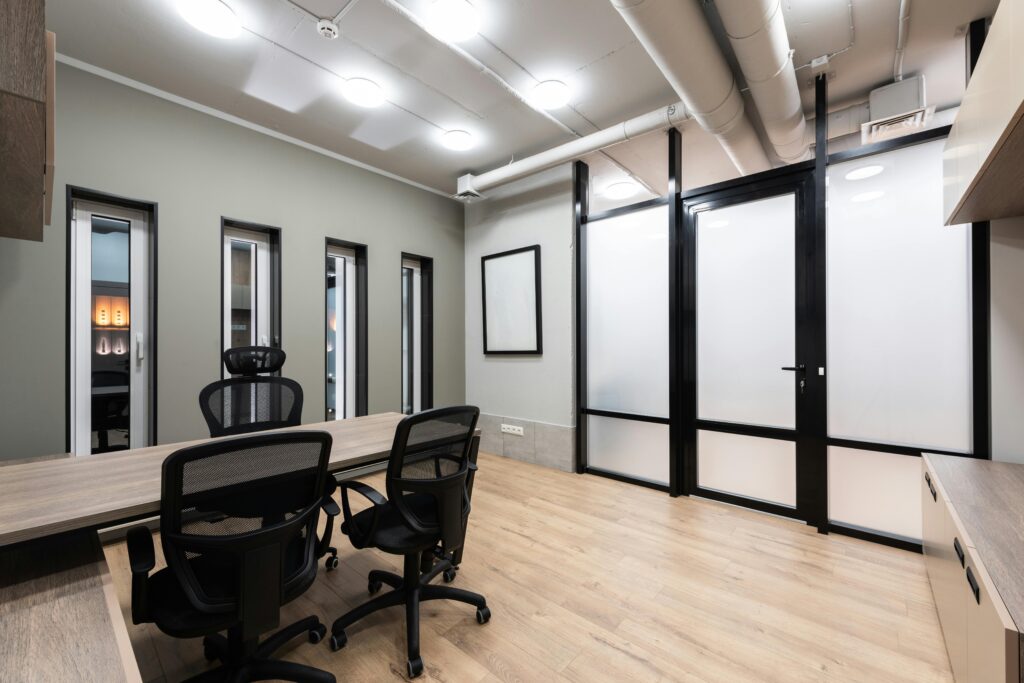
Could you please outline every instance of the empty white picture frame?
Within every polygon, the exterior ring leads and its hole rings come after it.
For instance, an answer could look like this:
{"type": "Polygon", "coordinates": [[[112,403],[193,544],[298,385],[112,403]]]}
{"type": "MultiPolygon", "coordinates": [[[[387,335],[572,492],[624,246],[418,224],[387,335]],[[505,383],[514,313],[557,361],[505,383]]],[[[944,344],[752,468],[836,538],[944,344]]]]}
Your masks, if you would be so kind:
{"type": "Polygon", "coordinates": [[[542,354],[542,319],[541,304],[540,245],[534,245],[482,257],[483,348],[485,354],[542,354]]]}

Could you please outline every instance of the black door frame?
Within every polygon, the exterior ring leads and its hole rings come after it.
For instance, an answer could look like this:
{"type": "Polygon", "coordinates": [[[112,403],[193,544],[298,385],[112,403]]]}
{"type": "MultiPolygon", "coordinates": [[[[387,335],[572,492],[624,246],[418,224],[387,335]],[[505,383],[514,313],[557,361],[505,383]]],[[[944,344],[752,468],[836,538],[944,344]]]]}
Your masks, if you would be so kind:
{"type": "Polygon", "coordinates": [[[827,486],[824,413],[816,407],[827,396],[825,376],[818,374],[817,368],[825,366],[818,341],[819,328],[823,328],[823,315],[816,294],[825,284],[818,282],[814,255],[817,249],[816,194],[813,162],[807,162],[748,176],[721,186],[685,193],[681,199],[683,265],[680,290],[682,341],[673,351],[681,356],[683,400],[681,477],[686,495],[696,495],[805,521],[817,527],[827,523],[827,510],[821,510],[821,486],[827,486]],[[793,364],[805,366],[806,372],[793,372],[793,386],[796,405],[796,427],[792,429],[748,425],[699,419],[697,408],[697,217],[705,211],[790,194],[795,196],[795,302],[795,344],[793,364]],[[699,430],[792,441],[796,448],[796,506],[792,507],[701,487],[698,481],[697,435],[699,430]],[[807,382],[803,392],[798,391],[800,380],[807,382]]]}

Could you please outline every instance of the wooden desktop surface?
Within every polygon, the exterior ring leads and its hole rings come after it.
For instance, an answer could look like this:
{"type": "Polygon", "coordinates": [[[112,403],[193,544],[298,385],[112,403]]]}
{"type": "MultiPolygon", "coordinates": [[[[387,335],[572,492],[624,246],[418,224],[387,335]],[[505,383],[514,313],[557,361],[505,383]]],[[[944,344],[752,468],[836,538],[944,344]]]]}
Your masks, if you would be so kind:
{"type": "MultiPolygon", "coordinates": [[[[169,454],[182,447],[210,441],[201,440],[110,453],[26,462],[0,468],[0,547],[78,529],[111,526],[159,512],[162,463],[169,454]]],[[[385,458],[390,451],[396,427],[403,415],[396,413],[383,413],[357,418],[306,425],[290,429],[327,431],[333,438],[329,469],[334,472],[385,458]]]]}
{"type": "Polygon", "coordinates": [[[95,531],[81,531],[61,536],[59,545],[47,541],[22,545],[0,552],[0,683],[141,683],[141,678],[106,561],[95,531]]]}

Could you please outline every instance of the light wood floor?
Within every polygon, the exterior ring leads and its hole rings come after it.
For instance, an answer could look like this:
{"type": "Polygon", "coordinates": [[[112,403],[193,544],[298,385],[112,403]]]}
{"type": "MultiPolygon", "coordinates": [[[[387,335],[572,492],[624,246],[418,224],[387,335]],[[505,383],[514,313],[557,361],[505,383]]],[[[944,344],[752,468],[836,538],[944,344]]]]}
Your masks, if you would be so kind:
{"type": "MultiPolygon", "coordinates": [[[[455,585],[486,594],[493,616],[489,625],[477,625],[472,607],[438,602],[423,603],[420,647],[426,667],[423,680],[451,681],[872,681],[950,681],[951,676],[921,556],[837,535],[823,536],[799,524],[709,501],[677,497],[593,476],[578,476],[494,456],[481,455],[464,562],[455,585]]],[[[340,681],[376,681],[405,678],[404,612],[393,607],[348,629],[348,646],[337,653],[298,638],[285,657],[334,671],[340,681]]],[[[343,536],[336,536],[342,567],[320,576],[310,590],[283,610],[282,625],[315,612],[327,623],[366,599],[366,572],[377,567],[400,571],[400,559],[369,550],[354,551],[343,536]]],[[[144,681],[176,681],[205,669],[200,642],[172,640],[150,625],[133,627],[129,617],[130,572],[122,543],[106,549],[144,681]]],[[[382,474],[366,480],[382,489],[382,474]]]]}

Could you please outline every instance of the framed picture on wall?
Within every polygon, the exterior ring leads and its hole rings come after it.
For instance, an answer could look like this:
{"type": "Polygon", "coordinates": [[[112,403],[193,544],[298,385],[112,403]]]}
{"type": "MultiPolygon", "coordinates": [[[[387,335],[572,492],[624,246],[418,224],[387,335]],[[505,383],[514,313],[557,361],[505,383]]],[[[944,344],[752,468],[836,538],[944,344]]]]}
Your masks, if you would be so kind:
{"type": "Polygon", "coordinates": [[[541,249],[538,244],[482,257],[483,348],[485,354],[542,354],[541,265],[541,249]]]}

